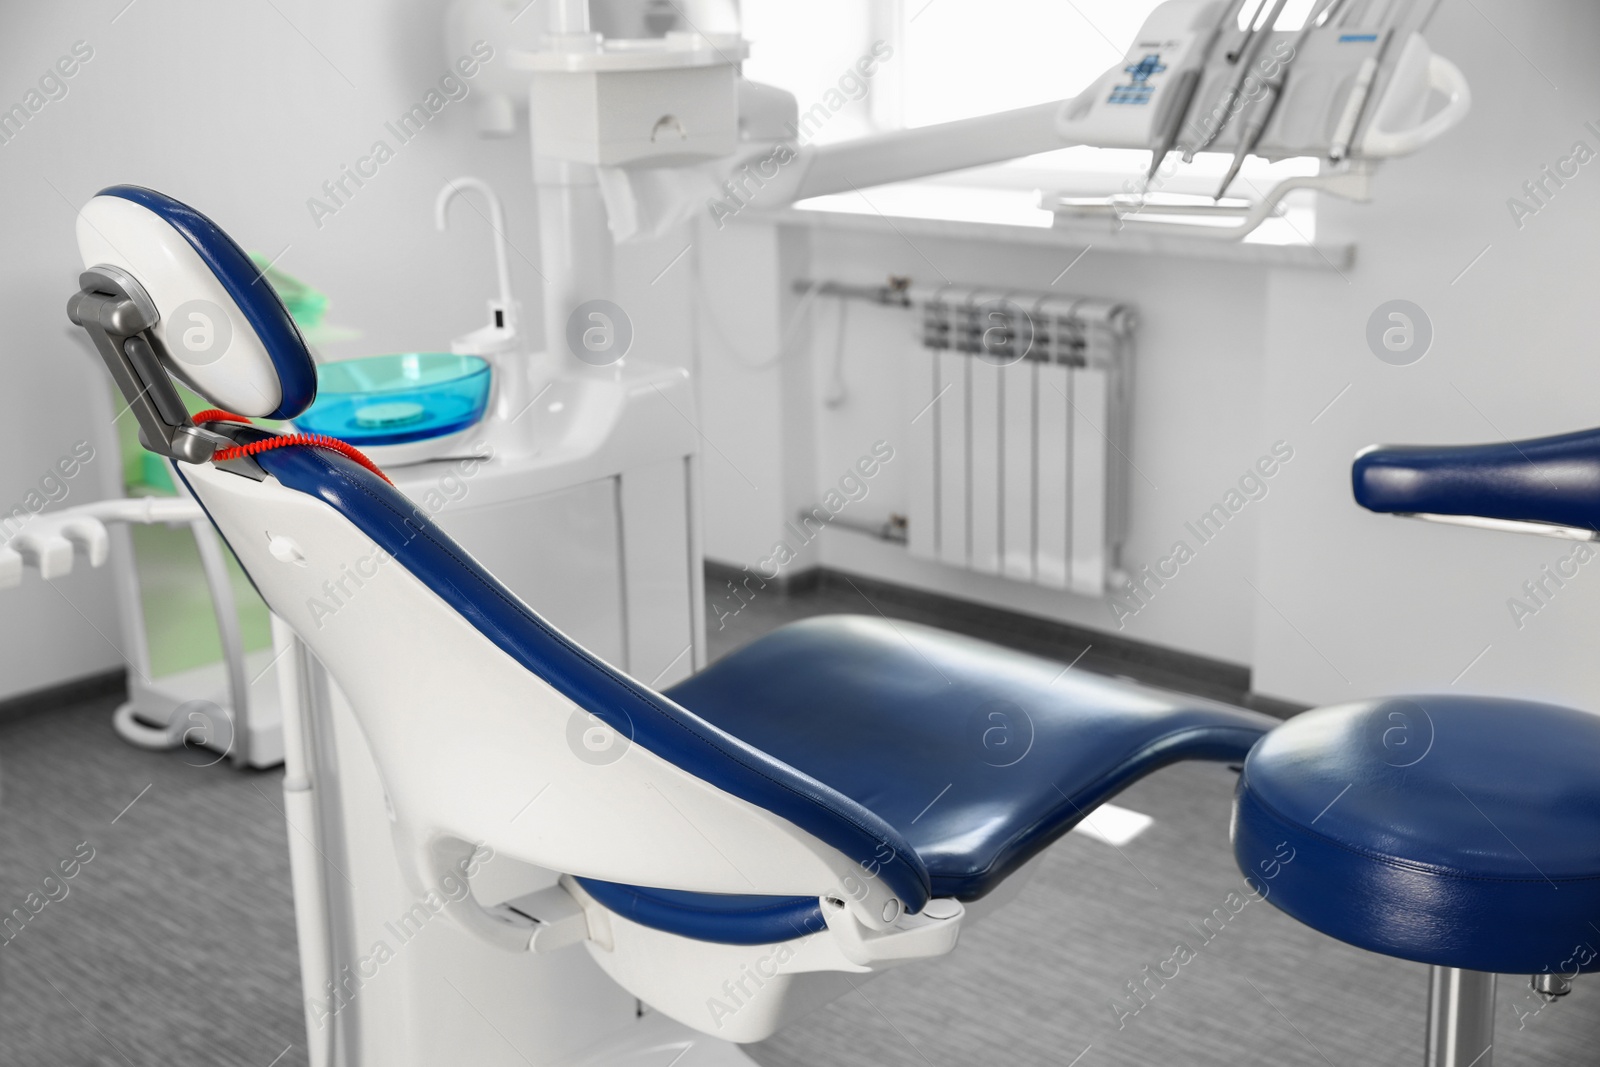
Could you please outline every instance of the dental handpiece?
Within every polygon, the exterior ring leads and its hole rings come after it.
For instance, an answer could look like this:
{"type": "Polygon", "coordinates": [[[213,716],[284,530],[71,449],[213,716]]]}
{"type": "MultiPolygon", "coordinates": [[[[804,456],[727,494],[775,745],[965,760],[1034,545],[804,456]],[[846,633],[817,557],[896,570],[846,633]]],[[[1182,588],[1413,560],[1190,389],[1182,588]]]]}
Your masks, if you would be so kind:
{"type": "Polygon", "coordinates": [[[1272,117],[1281,96],[1282,78],[1275,80],[1266,87],[1264,100],[1257,103],[1241,133],[1239,144],[1231,163],[1213,199],[1220,200],[1239,173],[1247,157],[1253,152],[1272,117]]]}
{"type": "Polygon", "coordinates": [[[1392,35],[1392,28],[1385,31],[1374,53],[1363,61],[1358,71],[1337,126],[1329,148],[1329,159],[1336,163],[1343,162],[1348,156],[1357,127],[1364,111],[1383,56],[1392,35]]]}
{"type": "Polygon", "coordinates": [[[1240,46],[1236,61],[1238,72],[1222,95],[1214,112],[1217,118],[1199,144],[1185,151],[1185,161],[1192,160],[1194,155],[1207,149],[1216,141],[1228,124],[1232,111],[1251,72],[1257,50],[1265,35],[1276,22],[1288,0],[1273,0],[1273,4],[1264,19],[1259,17],[1260,7],[1257,8],[1257,18],[1253,19],[1246,36],[1240,46]]]}
{"type": "Polygon", "coordinates": [[[1239,144],[1231,164],[1214,198],[1220,200],[1239,173],[1245,160],[1257,147],[1280,102],[1290,67],[1298,57],[1309,34],[1315,29],[1326,24],[1343,4],[1345,0],[1325,0],[1321,7],[1311,12],[1291,43],[1290,51],[1277,74],[1266,86],[1264,92],[1265,99],[1253,108],[1239,139],[1239,144]]]}
{"type": "Polygon", "coordinates": [[[1197,63],[1179,74],[1170,91],[1171,106],[1166,119],[1166,125],[1154,150],[1146,180],[1147,185],[1153,180],[1166,156],[1177,147],[1183,125],[1198,90],[1205,65],[1229,20],[1234,17],[1245,0],[1222,0],[1220,13],[1204,44],[1197,53],[1197,63]]]}

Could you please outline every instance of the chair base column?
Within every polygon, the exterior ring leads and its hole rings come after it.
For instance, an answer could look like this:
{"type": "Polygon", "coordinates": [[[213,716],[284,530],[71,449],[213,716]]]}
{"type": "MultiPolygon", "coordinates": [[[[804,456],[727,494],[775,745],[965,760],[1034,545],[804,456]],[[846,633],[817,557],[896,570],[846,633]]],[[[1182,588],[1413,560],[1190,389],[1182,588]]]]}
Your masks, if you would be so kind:
{"type": "Polygon", "coordinates": [[[1494,1024],[1494,1001],[1496,978],[1493,974],[1434,966],[1430,970],[1429,1002],[1425,1060],[1426,1067],[1491,1067],[1494,1024]]]}

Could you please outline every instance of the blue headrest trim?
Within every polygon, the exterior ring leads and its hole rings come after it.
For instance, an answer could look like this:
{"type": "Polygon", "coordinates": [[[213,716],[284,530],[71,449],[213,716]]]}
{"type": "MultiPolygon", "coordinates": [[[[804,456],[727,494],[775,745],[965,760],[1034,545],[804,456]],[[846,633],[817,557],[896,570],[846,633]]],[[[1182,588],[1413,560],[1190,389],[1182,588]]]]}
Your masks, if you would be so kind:
{"type": "Polygon", "coordinates": [[[276,292],[241,248],[223,230],[201,212],[169,196],[140,186],[118,185],[101,190],[98,195],[121,197],[153,211],[181,233],[226,289],[260,339],[273,362],[281,393],[279,407],[264,417],[274,419],[290,419],[303,412],[315,400],[317,381],[315,364],[299,330],[276,292]]]}

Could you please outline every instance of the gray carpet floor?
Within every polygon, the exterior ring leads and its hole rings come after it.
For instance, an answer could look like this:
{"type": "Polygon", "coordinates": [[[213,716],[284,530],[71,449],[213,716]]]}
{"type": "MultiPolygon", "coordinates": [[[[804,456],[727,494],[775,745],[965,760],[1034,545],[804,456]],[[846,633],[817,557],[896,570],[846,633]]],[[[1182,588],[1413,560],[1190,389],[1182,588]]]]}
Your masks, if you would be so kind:
{"type": "MultiPolygon", "coordinates": [[[[1424,968],[1368,955],[1304,929],[1266,904],[1250,903],[1204,946],[1194,928],[1242,884],[1228,854],[1227,827],[1233,775],[1223,767],[1191,765],[1167,769],[1126,792],[1117,802],[1155,817],[1155,825],[1121,850],[1072,834],[1048,853],[1036,878],[1013,905],[966,931],[952,957],[891,971],[749,1051],[764,1067],[1032,1065],[1420,1065],[1426,981],[1424,968]],[[1137,1015],[1117,1015],[1125,985],[1170,955],[1180,939],[1198,951],[1137,1015]]],[[[0,722],[0,914],[54,896],[0,945],[0,1065],[298,1067],[305,1059],[279,772],[241,773],[196,752],[147,753],[122,744],[109,725],[112,700],[103,698],[0,722]],[[88,852],[94,856],[63,880],[58,864],[88,852]]],[[[1525,978],[1501,979],[1496,1064],[1592,1064],[1600,1043],[1600,987],[1581,980],[1575,993],[1526,1020],[1525,978]]],[[[759,597],[711,637],[715,656],[797,616],[840,610],[907,614],[847,591],[823,589],[808,595],[759,597]]]]}

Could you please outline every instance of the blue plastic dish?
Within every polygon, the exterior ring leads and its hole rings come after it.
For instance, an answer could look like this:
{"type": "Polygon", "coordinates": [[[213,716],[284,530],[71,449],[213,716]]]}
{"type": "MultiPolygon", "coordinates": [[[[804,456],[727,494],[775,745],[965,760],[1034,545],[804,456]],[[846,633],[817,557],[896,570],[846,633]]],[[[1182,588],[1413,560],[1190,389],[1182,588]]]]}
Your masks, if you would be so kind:
{"type": "Polygon", "coordinates": [[[403,353],[325,363],[318,366],[318,391],[314,405],[293,420],[301,431],[329,435],[356,445],[391,445],[421,441],[458,432],[482,420],[488,402],[492,375],[490,365],[481,357],[443,353],[403,353]]]}

